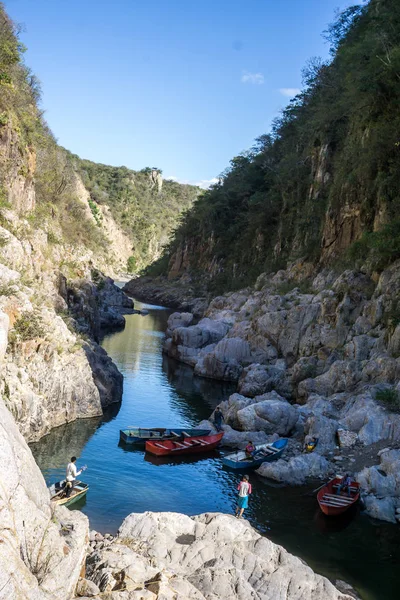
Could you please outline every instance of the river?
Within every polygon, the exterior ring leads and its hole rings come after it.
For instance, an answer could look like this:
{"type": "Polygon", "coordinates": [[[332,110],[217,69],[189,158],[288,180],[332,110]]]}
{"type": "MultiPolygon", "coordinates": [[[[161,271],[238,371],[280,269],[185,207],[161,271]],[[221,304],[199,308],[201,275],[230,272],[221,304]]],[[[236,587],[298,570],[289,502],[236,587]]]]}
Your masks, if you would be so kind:
{"type": "MultiPolygon", "coordinates": [[[[215,406],[232,392],[232,386],[194,377],[191,369],[163,356],[161,350],[164,333],[170,311],[162,307],[135,302],[135,307],[149,309],[148,316],[127,315],[125,330],[106,336],[102,344],[124,375],[124,393],[121,405],[115,406],[102,418],[81,420],[56,429],[37,443],[31,445],[33,453],[48,483],[63,479],[70,456],[78,455],[78,465],[89,465],[83,477],[90,487],[87,497],[79,507],[90,519],[91,527],[102,532],[115,533],[124,518],[131,512],[154,511],[176,511],[190,515],[216,511],[230,513],[234,511],[238,476],[221,465],[220,452],[216,451],[203,457],[170,460],[150,458],[141,450],[128,450],[119,445],[119,430],[128,426],[193,426],[209,416],[215,406]]],[[[342,579],[354,585],[364,600],[393,600],[399,598],[400,577],[398,566],[400,562],[400,543],[398,526],[374,522],[358,512],[340,520],[326,518],[319,511],[315,497],[309,495],[310,488],[291,488],[274,486],[253,473],[251,480],[253,491],[246,516],[256,528],[291,552],[301,557],[316,571],[334,580],[342,579]]]]}

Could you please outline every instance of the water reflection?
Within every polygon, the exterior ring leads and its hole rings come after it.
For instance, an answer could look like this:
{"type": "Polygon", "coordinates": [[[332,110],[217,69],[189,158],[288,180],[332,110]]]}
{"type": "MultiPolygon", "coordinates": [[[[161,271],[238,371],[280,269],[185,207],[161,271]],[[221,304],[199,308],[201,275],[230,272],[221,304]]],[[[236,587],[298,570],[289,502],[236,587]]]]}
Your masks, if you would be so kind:
{"type": "Polygon", "coordinates": [[[72,424],[63,425],[53,430],[38,442],[30,444],[33,455],[37,463],[40,467],[46,479],[51,476],[52,472],[58,472],[66,466],[72,456],[80,457],[83,449],[90,437],[95,433],[104,417],[95,417],[88,419],[81,419],[76,421],[72,424]]]}

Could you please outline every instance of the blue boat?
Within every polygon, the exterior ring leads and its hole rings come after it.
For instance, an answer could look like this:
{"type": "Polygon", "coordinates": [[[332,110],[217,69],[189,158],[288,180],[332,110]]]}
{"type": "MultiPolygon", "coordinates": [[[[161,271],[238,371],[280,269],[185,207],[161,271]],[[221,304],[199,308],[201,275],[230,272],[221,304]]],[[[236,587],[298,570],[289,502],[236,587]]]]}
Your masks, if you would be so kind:
{"type": "Polygon", "coordinates": [[[144,445],[146,441],[151,441],[174,440],[187,437],[208,436],[212,430],[184,428],[140,428],[132,427],[120,431],[120,440],[126,444],[144,445]]]}
{"type": "Polygon", "coordinates": [[[262,463],[275,461],[281,457],[287,445],[288,441],[286,438],[282,438],[272,443],[257,445],[255,447],[255,451],[251,459],[247,457],[245,451],[238,451],[223,457],[222,462],[224,465],[233,469],[244,469],[255,468],[261,465],[262,463]]]}

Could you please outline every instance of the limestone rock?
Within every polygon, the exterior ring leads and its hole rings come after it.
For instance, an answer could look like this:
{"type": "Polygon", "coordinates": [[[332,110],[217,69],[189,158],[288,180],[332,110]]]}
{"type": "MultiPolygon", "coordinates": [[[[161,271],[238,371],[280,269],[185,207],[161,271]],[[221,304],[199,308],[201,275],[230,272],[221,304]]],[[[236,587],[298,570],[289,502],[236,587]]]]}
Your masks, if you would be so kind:
{"type": "Polygon", "coordinates": [[[338,426],[338,422],[322,415],[312,415],[305,421],[304,429],[305,433],[310,439],[314,437],[318,438],[318,452],[325,455],[331,451],[336,447],[336,437],[338,426]]]}
{"type": "Polygon", "coordinates": [[[243,363],[249,362],[251,358],[250,348],[247,342],[239,338],[225,338],[216,344],[215,348],[197,361],[195,368],[195,374],[205,377],[227,381],[237,381],[243,369],[243,363]]]}
{"type": "MultiPolygon", "coordinates": [[[[110,553],[116,553],[113,564],[123,556],[132,566],[136,560],[146,569],[156,571],[150,589],[166,600],[204,600],[218,597],[222,600],[247,600],[252,597],[267,600],[283,599],[282,589],[286,600],[351,600],[350,596],[341,593],[326,579],[316,574],[302,561],[260,535],[244,520],[238,521],[231,516],[213,513],[190,517],[174,513],[151,513],[137,514],[133,513],[126,518],[119,531],[118,537],[109,548],[89,560],[91,573],[90,578],[95,577],[104,568],[115,575],[116,567],[110,564],[110,553]]],[[[138,572],[136,582],[137,587],[142,586],[143,574],[138,572]]],[[[135,576],[131,570],[128,581],[133,584],[135,576]]]]}
{"type": "Polygon", "coordinates": [[[221,443],[223,447],[244,449],[250,439],[255,445],[260,444],[269,443],[276,440],[279,436],[275,434],[268,436],[264,431],[238,431],[232,428],[228,425],[223,425],[224,436],[221,443]]]}
{"type": "Polygon", "coordinates": [[[284,384],[284,377],[285,369],[272,365],[251,364],[248,368],[247,366],[242,373],[238,383],[238,392],[244,396],[253,397],[275,390],[279,392],[282,388],[284,384]]]}
{"type": "Polygon", "coordinates": [[[0,457],[2,468],[0,477],[1,531],[0,556],[0,599],[24,598],[24,600],[62,600],[72,597],[86,555],[86,541],[88,534],[88,522],[86,517],[81,513],[60,507],[54,510],[50,505],[48,490],[29,449],[2,400],[0,400],[0,457]]]}
{"type": "Polygon", "coordinates": [[[392,497],[378,498],[372,495],[363,496],[363,500],[367,514],[374,518],[394,523],[396,523],[395,510],[396,506],[395,501],[392,497]]]}
{"type": "Polygon", "coordinates": [[[358,439],[358,437],[357,433],[339,428],[337,431],[337,435],[339,443],[340,448],[350,448],[354,446],[358,439]]]}
{"type": "Polygon", "coordinates": [[[279,482],[283,482],[292,485],[301,485],[305,483],[308,478],[326,477],[330,470],[330,465],[328,461],[315,450],[313,453],[294,456],[287,461],[280,458],[277,462],[263,463],[256,472],[260,475],[279,482]]]}
{"type": "Polygon", "coordinates": [[[254,431],[263,431],[268,434],[277,433],[280,435],[288,435],[296,425],[299,415],[298,410],[275,392],[271,392],[255,398],[256,402],[249,405],[241,409],[237,413],[237,417],[240,429],[254,431]]]}
{"type": "Polygon", "coordinates": [[[172,332],[179,327],[187,327],[191,325],[194,317],[192,313],[184,312],[175,312],[170,315],[168,319],[167,326],[166,337],[169,338],[172,336],[172,332]]]}
{"type": "Polygon", "coordinates": [[[85,579],[79,579],[76,589],[76,594],[81,597],[86,597],[91,598],[99,594],[100,591],[96,584],[89,580],[85,579]]]}

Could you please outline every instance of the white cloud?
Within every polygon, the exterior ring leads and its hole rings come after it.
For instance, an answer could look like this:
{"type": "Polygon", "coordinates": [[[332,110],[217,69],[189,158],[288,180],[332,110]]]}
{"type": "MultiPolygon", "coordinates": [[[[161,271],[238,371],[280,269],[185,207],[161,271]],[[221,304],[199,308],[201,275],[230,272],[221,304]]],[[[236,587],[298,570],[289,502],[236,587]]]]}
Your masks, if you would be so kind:
{"type": "Polygon", "coordinates": [[[191,183],[203,189],[207,189],[212,185],[218,183],[218,178],[212,178],[209,180],[202,180],[195,182],[191,183]]]}
{"type": "Polygon", "coordinates": [[[279,91],[283,96],[291,98],[295,96],[301,92],[302,91],[298,88],[280,88],[279,91]]]}
{"type": "Polygon", "coordinates": [[[203,189],[207,189],[212,185],[218,183],[218,178],[212,178],[208,180],[196,180],[198,181],[182,180],[180,179],[175,176],[168,176],[164,179],[175,181],[182,184],[187,184],[197,186],[203,189]]]}
{"type": "Polygon", "coordinates": [[[245,71],[247,72],[244,72],[241,78],[241,82],[244,83],[248,83],[257,85],[261,85],[264,84],[264,75],[261,73],[252,73],[245,71]]]}

